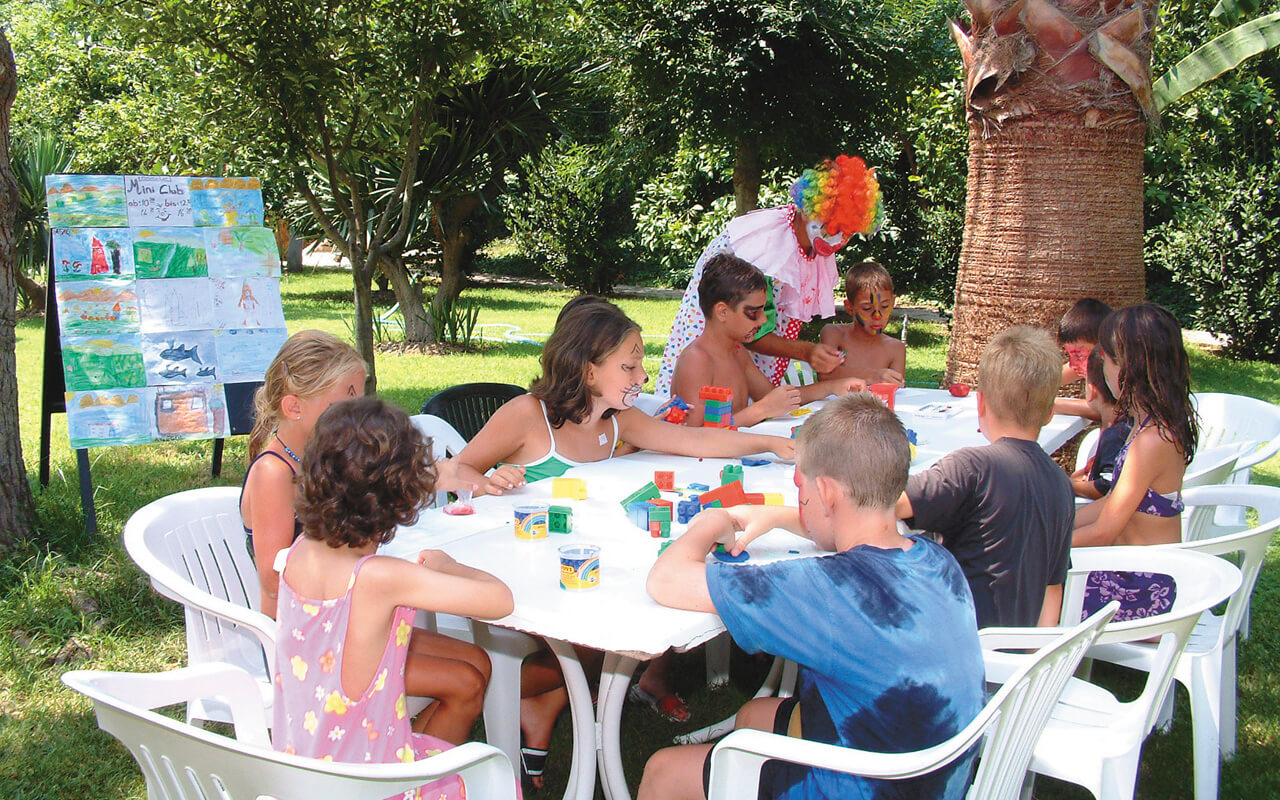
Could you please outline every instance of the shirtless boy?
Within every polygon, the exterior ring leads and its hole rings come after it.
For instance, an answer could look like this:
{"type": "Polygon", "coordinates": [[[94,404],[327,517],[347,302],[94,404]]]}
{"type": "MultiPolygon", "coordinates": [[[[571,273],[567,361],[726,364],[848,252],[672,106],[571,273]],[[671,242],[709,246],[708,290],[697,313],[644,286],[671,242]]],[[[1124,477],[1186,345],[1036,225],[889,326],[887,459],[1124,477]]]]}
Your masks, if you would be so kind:
{"type": "Polygon", "coordinates": [[[865,261],[850,268],[845,277],[845,309],[855,320],[849,324],[828,324],[821,330],[820,341],[845,352],[845,360],[832,371],[818,374],[820,379],[855,377],[870,383],[892,383],[900,386],[904,384],[906,352],[904,342],[883,333],[895,301],[892,279],[883,266],[873,261],[865,261]]]}
{"type": "Polygon", "coordinates": [[[681,353],[673,375],[672,396],[679,396],[691,405],[685,424],[696,427],[703,424],[703,405],[697,401],[700,388],[709,384],[732,390],[732,406],[736,426],[746,427],[793,410],[803,404],[825,397],[865,389],[865,381],[850,377],[828,380],[802,387],[784,385],[775,388],[752,360],[743,343],[751,341],[763,323],[767,279],[756,267],[734,256],[721,254],[707,261],[699,289],[699,301],[706,319],[705,331],[681,353]]]}

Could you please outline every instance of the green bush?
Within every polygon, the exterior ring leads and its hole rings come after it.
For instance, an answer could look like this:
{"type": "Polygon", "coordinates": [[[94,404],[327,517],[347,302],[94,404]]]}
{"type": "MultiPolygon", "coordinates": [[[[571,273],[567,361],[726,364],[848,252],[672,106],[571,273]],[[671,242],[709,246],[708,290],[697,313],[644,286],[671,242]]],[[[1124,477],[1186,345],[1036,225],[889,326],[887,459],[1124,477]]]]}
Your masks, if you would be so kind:
{"type": "Polygon", "coordinates": [[[630,209],[633,190],[627,171],[617,164],[605,148],[586,145],[563,144],[547,149],[537,161],[525,161],[525,190],[507,197],[508,222],[519,244],[534,258],[551,278],[582,292],[606,295],[622,277],[632,259],[628,246],[635,231],[630,209]]]}
{"type": "Polygon", "coordinates": [[[1280,362],[1280,340],[1275,333],[1280,324],[1280,272],[1275,268],[1280,259],[1280,205],[1275,194],[1280,169],[1267,165],[1244,167],[1240,173],[1223,170],[1205,171],[1202,181],[1170,221],[1153,229],[1147,236],[1148,257],[1154,265],[1168,272],[1196,306],[1194,322],[1229,339],[1228,355],[1280,362]]]}

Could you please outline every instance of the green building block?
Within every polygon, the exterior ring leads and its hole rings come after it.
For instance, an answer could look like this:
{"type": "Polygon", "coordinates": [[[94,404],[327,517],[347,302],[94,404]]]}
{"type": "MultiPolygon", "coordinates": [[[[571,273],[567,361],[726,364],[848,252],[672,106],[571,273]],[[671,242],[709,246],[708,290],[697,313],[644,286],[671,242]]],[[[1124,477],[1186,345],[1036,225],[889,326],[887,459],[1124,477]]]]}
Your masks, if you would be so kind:
{"type": "Polygon", "coordinates": [[[667,506],[658,506],[656,505],[649,509],[648,518],[650,522],[656,521],[670,523],[672,519],[671,507],[667,506]]]}
{"type": "Polygon", "coordinates": [[[636,502],[644,502],[653,499],[661,499],[661,493],[654,483],[651,481],[630,495],[624,498],[620,503],[623,509],[627,510],[630,504],[636,502]]]}
{"type": "Polygon", "coordinates": [[[572,514],[572,507],[552,505],[548,507],[548,531],[551,533],[567,534],[572,532],[573,525],[572,514]]]}
{"type": "Polygon", "coordinates": [[[721,485],[725,485],[731,483],[736,480],[743,480],[743,467],[740,465],[731,464],[723,467],[720,474],[721,485]]]}

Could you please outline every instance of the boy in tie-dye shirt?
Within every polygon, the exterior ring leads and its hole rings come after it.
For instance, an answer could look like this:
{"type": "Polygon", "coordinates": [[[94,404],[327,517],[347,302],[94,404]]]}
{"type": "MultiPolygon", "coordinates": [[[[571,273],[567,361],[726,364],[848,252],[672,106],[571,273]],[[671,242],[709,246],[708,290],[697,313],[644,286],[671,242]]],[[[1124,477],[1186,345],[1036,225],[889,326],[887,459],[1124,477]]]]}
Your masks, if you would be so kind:
{"type": "MultiPolygon", "coordinates": [[[[955,734],[975,717],[984,702],[984,671],[970,590],[953,556],[926,538],[900,536],[893,508],[906,483],[910,455],[904,429],[892,412],[868,394],[853,394],[828,402],[800,431],[797,444],[798,507],[746,506],[703,512],[655,564],[648,579],[649,594],[662,605],[719,613],[734,639],[748,652],[766,651],[800,663],[796,696],[786,699],[758,697],[739,711],[735,725],[872,751],[903,752],[931,747],[955,734]],[[762,564],[704,561],[717,542],[736,552],[775,527],[809,537],[829,555],[762,564]]],[[[879,796],[885,782],[773,760],[761,771],[761,798],[871,798],[879,796]]],[[[712,745],[693,745],[660,750],[647,763],[638,800],[705,798],[712,745]]],[[[973,753],[934,773],[892,785],[901,796],[955,799],[963,797],[970,779],[973,753]]]]}

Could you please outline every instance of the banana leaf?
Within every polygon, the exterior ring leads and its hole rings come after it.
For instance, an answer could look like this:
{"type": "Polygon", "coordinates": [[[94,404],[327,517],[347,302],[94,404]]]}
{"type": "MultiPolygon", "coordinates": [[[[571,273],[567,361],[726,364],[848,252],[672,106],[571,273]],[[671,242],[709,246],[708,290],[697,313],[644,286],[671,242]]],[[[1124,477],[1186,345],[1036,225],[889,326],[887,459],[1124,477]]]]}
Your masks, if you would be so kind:
{"type": "Polygon", "coordinates": [[[1280,45],[1280,11],[1244,23],[1207,43],[1184,58],[1153,84],[1157,110],[1161,110],[1199,87],[1234,68],[1247,59],[1280,45]]]}

